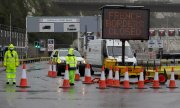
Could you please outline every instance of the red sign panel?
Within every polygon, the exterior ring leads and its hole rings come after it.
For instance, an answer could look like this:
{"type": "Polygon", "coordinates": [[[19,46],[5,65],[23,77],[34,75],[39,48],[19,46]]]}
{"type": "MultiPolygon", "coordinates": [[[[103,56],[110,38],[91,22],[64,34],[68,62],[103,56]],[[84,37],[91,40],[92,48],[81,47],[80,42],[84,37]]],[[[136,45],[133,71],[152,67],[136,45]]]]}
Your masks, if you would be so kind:
{"type": "Polygon", "coordinates": [[[171,36],[175,36],[175,30],[168,30],[168,35],[171,36]]]}
{"type": "Polygon", "coordinates": [[[165,36],[165,30],[159,30],[158,34],[160,35],[158,36],[165,36]]]}
{"type": "Polygon", "coordinates": [[[114,39],[131,40],[148,40],[149,38],[149,10],[147,9],[128,8],[120,8],[106,7],[108,8],[103,8],[102,26],[102,38],[105,39],[114,39]]]}
{"type": "Polygon", "coordinates": [[[155,30],[150,30],[149,33],[150,36],[155,36],[155,30]]]}

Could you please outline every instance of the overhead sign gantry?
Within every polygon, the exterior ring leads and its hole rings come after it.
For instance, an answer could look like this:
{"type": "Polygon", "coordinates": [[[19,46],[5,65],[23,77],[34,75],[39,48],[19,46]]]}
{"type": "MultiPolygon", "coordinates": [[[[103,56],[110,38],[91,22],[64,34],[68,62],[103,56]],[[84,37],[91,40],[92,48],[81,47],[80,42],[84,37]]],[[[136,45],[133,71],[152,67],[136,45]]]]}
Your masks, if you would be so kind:
{"type": "Polygon", "coordinates": [[[27,19],[27,32],[100,32],[99,22],[100,18],[100,16],[64,16],[50,17],[46,16],[38,17],[34,17],[28,16],[27,19]]]}

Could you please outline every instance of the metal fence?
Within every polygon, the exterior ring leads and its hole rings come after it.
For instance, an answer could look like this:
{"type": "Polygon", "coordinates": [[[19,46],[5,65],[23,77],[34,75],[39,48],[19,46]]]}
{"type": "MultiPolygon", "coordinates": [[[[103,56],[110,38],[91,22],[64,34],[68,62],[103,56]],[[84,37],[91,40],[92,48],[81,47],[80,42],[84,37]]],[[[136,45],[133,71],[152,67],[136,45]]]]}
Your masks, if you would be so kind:
{"type": "Polygon", "coordinates": [[[2,62],[4,54],[7,49],[9,44],[12,43],[15,47],[16,51],[18,52],[20,60],[22,58],[23,58],[25,46],[25,30],[21,28],[15,27],[11,27],[10,29],[10,26],[0,24],[0,62],[2,62]]]}
{"type": "Polygon", "coordinates": [[[0,24],[0,68],[2,65],[5,52],[8,48],[9,44],[11,43],[15,46],[15,50],[16,50],[19,56],[19,59],[24,61],[27,60],[31,60],[32,58],[36,59],[40,57],[47,57],[48,55],[47,51],[45,52],[41,52],[39,48],[35,48],[34,45],[29,44],[27,49],[26,47],[25,49],[25,29],[20,28],[16,27],[11,27],[10,29],[10,26],[0,24]]]}

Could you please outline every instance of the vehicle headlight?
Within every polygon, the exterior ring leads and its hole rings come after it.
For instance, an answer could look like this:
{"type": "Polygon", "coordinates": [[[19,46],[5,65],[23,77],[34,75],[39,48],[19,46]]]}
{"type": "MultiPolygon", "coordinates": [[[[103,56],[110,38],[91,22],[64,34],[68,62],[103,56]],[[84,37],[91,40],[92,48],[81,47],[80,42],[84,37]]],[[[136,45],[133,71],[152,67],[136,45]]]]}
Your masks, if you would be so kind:
{"type": "Polygon", "coordinates": [[[85,60],[81,60],[83,61],[78,61],[78,64],[86,64],[85,60]]]}
{"type": "Polygon", "coordinates": [[[66,61],[65,60],[61,60],[61,63],[65,63],[66,61]]]}
{"type": "Polygon", "coordinates": [[[86,61],[84,60],[81,62],[84,64],[86,64],[86,61]]]}

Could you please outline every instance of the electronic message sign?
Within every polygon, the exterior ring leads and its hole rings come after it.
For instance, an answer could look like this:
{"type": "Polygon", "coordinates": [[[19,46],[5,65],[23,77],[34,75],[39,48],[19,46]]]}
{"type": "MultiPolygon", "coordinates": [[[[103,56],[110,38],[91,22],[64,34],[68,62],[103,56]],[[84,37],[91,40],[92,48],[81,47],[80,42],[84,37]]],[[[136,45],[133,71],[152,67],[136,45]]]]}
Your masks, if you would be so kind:
{"type": "Polygon", "coordinates": [[[102,25],[102,38],[105,39],[113,39],[130,40],[148,40],[149,38],[149,17],[150,11],[149,9],[137,8],[120,8],[106,7],[108,8],[103,8],[102,25]]]}

